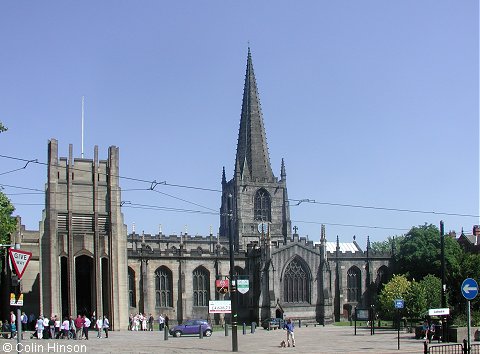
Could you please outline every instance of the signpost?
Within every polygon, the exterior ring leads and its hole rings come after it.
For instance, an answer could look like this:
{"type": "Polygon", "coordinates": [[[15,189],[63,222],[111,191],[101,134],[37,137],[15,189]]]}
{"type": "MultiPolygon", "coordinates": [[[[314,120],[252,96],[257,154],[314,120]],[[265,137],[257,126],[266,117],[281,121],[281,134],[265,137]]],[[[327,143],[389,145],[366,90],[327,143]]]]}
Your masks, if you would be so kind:
{"type": "Polygon", "coordinates": [[[209,313],[231,313],[231,301],[229,300],[210,300],[209,303],[209,313]]]}
{"type": "Polygon", "coordinates": [[[21,312],[20,307],[23,306],[23,295],[21,292],[20,281],[32,256],[31,252],[20,250],[20,244],[16,243],[14,248],[9,248],[8,250],[11,262],[15,271],[16,276],[18,280],[16,287],[16,294],[11,293],[10,302],[10,306],[17,306],[17,313],[16,317],[17,321],[17,352],[20,353],[19,346],[21,339],[22,335],[21,318],[21,312]]]}
{"type": "Polygon", "coordinates": [[[9,251],[10,258],[14,268],[19,280],[20,280],[23,275],[26,268],[32,256],[32,252],[22,251],[24,250],[10,248],[9,251]]]}
{"type": "Polygon", "coordinates": [[[467,331],[468,351],[466,352],[470,352],[470,325],[471,321],[470,310],[470,300],[474,299],[477,296],[478,292],[478,285],[476,281],[474,279],[470,278],[466,278],[463,282],[461,286],[461,290],[462,294],[467,300],[467,331]]]}
{"type": "Polygon", "coordinates": [[[404,300],[402,299],[397,299],[395,300],[394,301],[394,306],[397,311],[397,320],[398,324],[397,329],[397,349],[400,350],[400,310],[404,308],[404,300]]]}

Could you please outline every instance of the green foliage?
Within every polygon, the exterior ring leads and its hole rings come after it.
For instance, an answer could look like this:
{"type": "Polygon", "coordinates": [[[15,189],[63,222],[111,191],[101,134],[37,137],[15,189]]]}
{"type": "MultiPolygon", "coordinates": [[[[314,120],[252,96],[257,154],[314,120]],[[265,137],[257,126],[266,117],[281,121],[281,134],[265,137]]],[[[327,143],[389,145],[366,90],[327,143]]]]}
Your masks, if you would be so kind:
{"type": "MultiPolygon", "coordinates": [[[[441,275],[441,262],[440,255],[441,249],[440,232],[436,226],[431,224],[412,228],[399,243],[398,253],[396,253],[395,258],[399,273],[408,275],[409,279],[422,279],[428,274],[432,274],[438,277],[441,275]]],[[[451,237],[445,236],[446,282],[451,282],[458,278],[460,271],[460,263],[462,256],[462,251],[457,241],[451,237]]]]}
{"type": "Polygon", "coordinates": [[[385,241],[372,242],[371,244],[371,248],[373,252],[378,253],[388,253],[392,252],[392,248],[397,250],[401,241],[404,237],[403,235],[401,236],[392,236],[394,237],[389,236],[385,241]]]}
{"type": "Polygon", "coordinates": [[[441,279],[430,274],[423,278],[423,279],[420,283],[425,290],[425,294],[426,302],[427,309],[434,308],[441,308],[441,279]]]}
{"type": "Polygon", "coordinates": [[[3,132],[7,131],[9,129],[6,127],[0,122],[0,133],[3,132]]]}
{"type": "Polygon", "coordinates": [[[430,308],[437,308],[441,307],[441,280],[433,275],[428,275],[422,280],[418,282],[414,280],[410,282],[405,275],[395,275],[390,282],[385,285],[379,297],[378,305],[383,319],[392,319],[395,313],[394,300],[399,299],[403,299],[405,305],[404,314],[410,319],[422,318],[430,308]]]}
{"type": "Polygon", "coordinates": [[[405,299],[407,295],[408,290],[410,286],[410,281],[403,275],[394,275],[394,277],[386,284],[382,290],[378,299],[378,303],[379,309],[383,319],[392,319],[395,313],[394,304],[394,300],[399,299],[405,299]]]}
{"type": "MultiPolygon", "coordinates": [[[[10,237],[11,233],[15,231],[16,225],[16,219],[11,215],[15,209],[8,198],[0,191],[0,244],[6,244],[10,243],[10,237]]],[[[4,250],[3,248],[0,248],[0,254],[3,254],[4,250]]]]}
{"type": "Polygon", "coordinates": [[[420,282],[412,281],[407,291],[405,298],[405,308],[407,317],[411,319],[424,317],[423,316],[427,309],[426,289],[420,282]]]}

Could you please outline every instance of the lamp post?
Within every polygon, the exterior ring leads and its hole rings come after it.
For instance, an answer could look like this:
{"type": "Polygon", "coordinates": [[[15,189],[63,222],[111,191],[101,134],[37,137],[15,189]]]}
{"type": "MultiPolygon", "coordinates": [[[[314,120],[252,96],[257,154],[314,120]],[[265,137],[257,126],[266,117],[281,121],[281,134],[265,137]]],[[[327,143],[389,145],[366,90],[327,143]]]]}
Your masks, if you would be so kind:
{"type": "MultiPolygon", "coordinates": [[[[440,221],[441,255],[441,280],[442,284],[441,293],[441,302],[442,308],[447,308],[446,297],[446,282],[445,277],[446,279],[445,249],[444,222],[440,221]]],[[[442,316],[442,339],[443,343],[448,341],[448,334],[447,330],[448,330],[446,321],[443,318],[445,316],[442,316]]]]}
{"type": "Polygon", "coordinates": [[[237,322],[237,301],[236,290],[237,286],[235,277],[234,272],[234,254],[232,224],[233,213],[232,208],[232,194],[228,194],[228,215],[229,245],[230,267],[230,278],[231,286],[230,284],[231,312],[232,338],[232,352],[238,352],[237,322]]]}

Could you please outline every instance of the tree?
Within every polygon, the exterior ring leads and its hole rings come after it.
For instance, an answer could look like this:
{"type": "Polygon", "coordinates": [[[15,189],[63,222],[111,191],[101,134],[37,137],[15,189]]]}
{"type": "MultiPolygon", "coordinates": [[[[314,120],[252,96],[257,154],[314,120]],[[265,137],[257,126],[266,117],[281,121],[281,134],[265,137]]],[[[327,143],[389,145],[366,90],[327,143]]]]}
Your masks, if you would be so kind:
{"type": "Polygon", "coordinates": [[[425,290],[425,296],[427,309],[434,308],[441,308],[441,287],[442,289],[441,279],[430,274],[429,274],[423,278],[420,283],[425,290]]]}
{"type": "MultiPolygon", "coordinates": [[[[395,256],[398,272],[402,274],[407,274],[409,279],[422,279],[428,274],[432,274],[438,277],[441,277],[440,240],[440,233],[438,229],[435,225],[430,224],[412,228],[399,243],[399,248],[395,256]]],[[[445,236],[445,248],[446,270],[446,279],[447,283],[451,283],[457,279],[460,274],[460,263],[463,253],[457,241],[451,237],[445,236]]]]}
{"type": "MultiPolygon", "coordinates": [[[[15,210],[9,199],[0,191],[0,244],[10,244],[10,236],[15,230],[17,221],[12,215],[13,211],[15,210]]],[[[6,248],[0,247],[0,318],[6,318],[9,308],[8,296],[10,291],[10,280],[8,274],[6,265],[7,263],[7,253],[6,248]]]]}
{"type": "Polygon", "coordinates": [[[399,236],[394,236],[392,237],[390,236],[384,241],[371,242],[371,249],[376,253],[388,253],[392,252],[392,249],[398,250],[400,242],[404,239],[403,235],[399,236]]]}
{"type": "Polygon", "coordinates": [[[407,317],[411,320],[421,318],[427,310],[427,298],[426,293],[427,291],[421,282],[416,282],[414,279],[410,284],[405,297],[405,306],[407,317]]]}
{"type": "Polygon", "coordinates": [[[0,133],[3,132],[7,131],[9,129],[3,125],[1,121],[0,123],[0,133]]]}
{"type": "Polygon", "coordinates": [[[382,290],[378,299],[378,303],[380,312],[383,318],[388,319],[392,319],[395,313],[394,300],[399,299],[405,299],[410,285],[410,281],[403,275],[394,275],[394,277],[386,284],[382,290]]]}

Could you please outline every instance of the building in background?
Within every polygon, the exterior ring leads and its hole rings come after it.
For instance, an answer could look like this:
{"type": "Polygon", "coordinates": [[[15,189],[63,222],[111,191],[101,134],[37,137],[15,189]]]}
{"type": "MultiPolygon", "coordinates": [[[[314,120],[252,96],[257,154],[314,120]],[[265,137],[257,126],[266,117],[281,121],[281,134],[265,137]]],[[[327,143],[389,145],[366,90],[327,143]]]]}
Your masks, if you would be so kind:
{"type": "Polygon", "coordinates": [[[186,233],[179,235],[127,233],[123,220],[119,179],[119,152],[117,147],[109,147],[107,160],[99,160],[96,146],[93,160],[73,157],[73,147],[69,146],[69,158],[59,158],[57,140],[51,139],[48,149],[48,174],[45,209],[39,232],[24,232],[23,238],[34,254],[24,286],[25,297],[35,303],[27,312],[62,315],[84,313],[110,316],[114,330],[125,329],[128,325],[128,313],[167,314],[173,323],[189,318],[207,318],[218,323],[224,319],[220,315],[210,316],[208,312],[209,300],[227,299],[230,295],[216,292],[215,279],[225,279],[229,273],[229,234],[234,237],[235,274],[249,280],[249,291],[239,295],[239,321],[258,322],[266,318],[287,316],[311,322],[326,323],[350,318],[354,307],[370,308],[380,287],[391,275],[391,254],[374,254],[367,243],[365,252],[356,242],[341,243],[338,238],[328,243],[325,228],[321,229],[320,242],[316,243],[299,236],[297,228],[291,226],[285,162],[281,161],[280,178],[275,177],[272,169],[250,49],[247,60],[241,116],[233,178],[227,182],[225,167],[222,173],[222,192],[220,204],[220,226],[218,235],[193,236],[186,233]]]}

